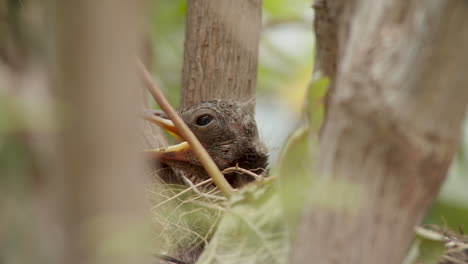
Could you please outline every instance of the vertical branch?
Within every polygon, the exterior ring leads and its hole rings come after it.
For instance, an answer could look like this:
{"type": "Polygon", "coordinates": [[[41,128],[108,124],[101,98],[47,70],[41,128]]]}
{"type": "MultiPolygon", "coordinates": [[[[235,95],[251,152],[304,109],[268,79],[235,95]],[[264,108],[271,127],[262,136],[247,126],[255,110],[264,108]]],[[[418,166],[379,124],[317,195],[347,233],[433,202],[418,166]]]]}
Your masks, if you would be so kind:
{"type": "Polygon", "coordinates": [[[183,76],[183,89],[181,95],[181,106],[186,107],[202,101],[213,99],[221,99],[248,102],[252,113],[254,112],[259,40],[261,27],[261,0],[219,0],[215,1],[207,0],[188,0],[183,76]]]}
{"type": "Polygon", "coordinates": [[[138,116],[141,84],[138,79],[134,63],[135,56],[141,47],[143,9],[142,2],[127,0],[80,1],[58,0],[55,2],[56,20],[56,40],[55,67],[56,91],[63,109],[63,129],[60,136],[64,171],[65,263],[142,263],[144,212],[144,191],[138,133],[139,127],[138,116]]]}
{"type": "Polygon", "coordinates": [[[292,255],[292,263],[307,263],[312,259],[324,263],[377,263],[388,264],[401,263],[412,241],[414,228],[420,221],[436,196],[445,177],[457,147],[468,102],[467,77],[468,59],[468,20],[466,16],[468,5],[466,1],[409,0],[387,1],[380,0],[334,1],[325,0],[319,2],[322,9],[315,19],[325,19],[330,16],[328,21],[316,21],[316,26],[323,27],[330,21],[335,28],[329,32],[333,36],[327,36],[327,31],[318,32],[323,44],[327,43],[328,37],[337,43],[328,55],[325,50],[326,45],[320,45],[318,60],[331,58],[336,67],[327,67],[328,61],[319,62],[324,71],[334,77],[334,89],[328,93],[327,119],[322,132],[318,165],[321,180],[332,179],[348,186],[347,190],[332,194],[338,208],[308,208],[302,219],[292,255]],[[360,201],[351,207],[345,201],[360,201]]]}

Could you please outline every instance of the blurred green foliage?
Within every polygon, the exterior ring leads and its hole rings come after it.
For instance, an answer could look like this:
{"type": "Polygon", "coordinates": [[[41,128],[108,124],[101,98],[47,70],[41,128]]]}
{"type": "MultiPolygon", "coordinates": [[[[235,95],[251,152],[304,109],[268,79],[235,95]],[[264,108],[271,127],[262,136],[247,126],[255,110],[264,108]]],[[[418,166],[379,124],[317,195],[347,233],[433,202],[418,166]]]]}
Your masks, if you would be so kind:
{"type": "Polygon", "coordinates": [[[6,192],[10,195],[24,195],[31,181],[32,163],[32,155],[30,149],[25,141],[26,137],[26,129],[23,110],[20,103],[5,96],[0,96],[0,195],[6,192]]]}
{"type": "Polygon", "coordinates": [[[21,131],[25,129],[23,114],[24,110],[18,101],[8,97],[4,96],[0,96],[0,133],[4,134],[8,134],[21,131]]]}
{"type": "Polygon", "coordinates": [[[311,5],[311,1],[297,0],[290,0],[286,1],[282,0],[268,0],[263,2],[264,13],[268,16],[272,17],[274,19],[295,19],[299,18],[303,15],[303,11],[304,5],[311,5]]]}
{"type": "Polygon", "coordinates": [[[313,140],[323,119],[323,105],[318,104],[324,96],[329,83],[329,79],[324,77],[310,82],[305,100],[302,119],[304,124],[292,133],[283,147],[281,157],[279,161],[274,174],[279,177],[280,185],[280,195],[290,226],[294,228],[298,223],[299,218],[306,203],[310,198],[310,188],[312,187],[313,177],[312,173],[315,165],[317,144],[316,140],[313,140]]]}
{"type": "Polygon", "coordinates": [[[308,198],[312,184],[313,177],[312,173],[314,164],[311,161],[315,160],[314,155],[310,148],[312,144],[309,141],[310,131],[308,125],[295,131],[289,138],[283,149],[276,174],[278,174],[280,188],[279,189],[281,201],[282,202],[289,225],[294,228],[297,226],[300,216],[308,198]]]}
{"type": "Polygon", "coordinates": [[[436,264],[445,251],[444,236],[440,233],[426,228],[418,227],[416,233],[415,239],[403,264],[436,264]]]}
{"type": "MultiPolygon", "coordinates": [[[[431,211],[425,220],[425,223],[431,224],[435,224],[442,227],[448,228],[455,231],[464,230],[465,233],[468,233],[468,204],[460,204],[452,202],[439,198],[432,207],[431,211]]],[[[465,187],[468,189],[468,186],[465,187]]]]}
{"type": "Polygon", "coordinates": [[[252,184],[247,186],[233,196],[229,203],[228,207],[213,238],[197,263],[206,264],[227,263],[243,263],[247,264],[264,263],[270,263],[274,264],[287,263],[289,248],[289,233],[283,217],[283,212],[281,206],[278,206],[279,201],[275,184],[271,181],[267,181],[260,184],[252,184]]]}
{"type": "Polygon", "coordinates": [[[0,224],[0,262],[11,263],[15,261],[19,263],[26,263],[34,261],[41,263],[35,238],[34,228],[31,222],[32,216],[32,210],[29,199],[31,198],[33,189],[37,179],[35,179],[32,153],[27,142],[27,136],[24,115],[24,110],[19,102],[0,93],[0,224]]]}
{"type": "Polygon", "coordinates": [[[326,77],[322,77],[318,76],[315,80],[311,81],[309,86],[307,90],[307,96],[305,99],[305,114],[309,124],[315,131],[319,130],[323,122],[324,114],[324,103],[326,92],[330,84],[330,80],[326,77]]]}
{"type": "Polygon", "coordinates": [[[152,20],[152,27],[151,31],[153,36],[154,70],[156,79],[173,106],[178,106],[181,82],[181,77],[183,58],[183,52],[185,32],[185,13],[187,6],[186,0],[177,0],[163,1],[153,1],[152,10],[150,16],[152,20]]]}

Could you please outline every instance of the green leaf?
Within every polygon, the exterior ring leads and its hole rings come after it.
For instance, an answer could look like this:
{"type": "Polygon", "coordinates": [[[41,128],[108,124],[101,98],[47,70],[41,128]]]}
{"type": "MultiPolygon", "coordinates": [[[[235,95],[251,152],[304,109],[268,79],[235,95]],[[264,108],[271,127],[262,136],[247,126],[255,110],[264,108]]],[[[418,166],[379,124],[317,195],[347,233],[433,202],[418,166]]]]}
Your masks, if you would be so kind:
{"type": "Polygon", "coordinates": [[[281,156],[277,173],[280,183],[280,195],[281,199],[289,225],[294,228],[297,224],[308,197],[308,192],[311,186],[311,174],[313,170],[314,160],[311,154],[309,140],[309,127],[302,127],[304,128],[297,129],[289,138],[283,149],[281,156]]]}
{"type": "Polygon", "coordinates": [[[322,121],[323,117],[323,106],[318,103],[324,96],[329,83],[329,79],[325,77],[320,77],[310,83],[305,100],[305,113],[306,125],[297,129],[291,134],[283,148],[277,172],[280,183],[280,192],[281,198],[290,226],[294,229],[297,224],[303,209],[307,202],[314,202],[310,199],[317,201],[322,198],[311,196],[310,191],[312,187],[313,173],[316,159],[315,155],[317,151],[316,140],[313,139],[317,136],[313,132],[318,130],[313,128],[317,128],[322,121]]]}
{"type": "Polygon", "coordinates": [[[328,89],[330,82],[329,78],[322,76],[320,76],[312,80],[308,88],[306,100],[306,107],[305,111],[306,117],[309,122],[309,124],[315,128],[319,128],[323,122],[324,110],[324,106],[323,102],[325,98],[327,89],[328,89]]]}
{"type": "Polygon", "coordinates": [[[362,199],[363,187],[361,184],[351,182],[345,179],[336,179],[330,175],[322,177],[316,177],[315,171],[317,150],[317,144],[313,134],[308,126],[298,129],[290,136],[282,152],[279,163],[279,169],[274,173],[275,177],[279,178],[279,189],[281,201],[283,205],[287,221],[290,226],[291,231],[294,233],[299,222],[299,219],[305,208],[324,208],[341,211],[356,211],[364,204],[362,199]]]}
{"type": "Polygon", "coordinates": [[[226,211],[214,236],[197,263],[204,264],[236,264],[240,263],[247,264],[264,264],[286,263],[289,249],[289,233],[283,217],[283,213],[274,183],[274,180],[269,180],[268,182],[246,186],[242,191],[233,197],[230,206],[226,211]]]}

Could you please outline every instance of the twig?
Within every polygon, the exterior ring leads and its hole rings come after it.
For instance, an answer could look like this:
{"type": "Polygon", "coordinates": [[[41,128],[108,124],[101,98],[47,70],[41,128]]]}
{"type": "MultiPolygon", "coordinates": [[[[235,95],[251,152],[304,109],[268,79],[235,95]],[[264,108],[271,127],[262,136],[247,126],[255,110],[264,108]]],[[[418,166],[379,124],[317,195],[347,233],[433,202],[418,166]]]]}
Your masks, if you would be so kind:
{"type": "Polygon", "coordinates": [[[235,167],[230,167],[223,170],[222,173],[225,174],[230,172],[234,172],[243,173],[247,174],[251,176],[257,180],[262,180],[263,178],[263,177],[251,171],[242,168],[237,166],[235,167]]]}
{"type": "Polygon", "coordinates": [[[185,183],[187,183],[194,192],[204,197],[210,198],[211,199],[222,200],[226,200],[226,198],[221,196],[213,195],[207,193],[203,193],[197,189],[197,187],[186,177],[182,175],[182,177],[185,183]]]}
{"type": "Polygon", "coordinates": [[[161,108],[168,116],[171,119],[182,138],[188,142],[194,153],[198,158],[209,175],[213,180],[216,185],[227,198],[231,197],[234,190],[227,181],[205,149],[185,123],[179,116],[173,107],[172,107],[163,94],[154,83],[150,74],[142,62],[138,59],[137,63],[147,88],[161,108]]]}

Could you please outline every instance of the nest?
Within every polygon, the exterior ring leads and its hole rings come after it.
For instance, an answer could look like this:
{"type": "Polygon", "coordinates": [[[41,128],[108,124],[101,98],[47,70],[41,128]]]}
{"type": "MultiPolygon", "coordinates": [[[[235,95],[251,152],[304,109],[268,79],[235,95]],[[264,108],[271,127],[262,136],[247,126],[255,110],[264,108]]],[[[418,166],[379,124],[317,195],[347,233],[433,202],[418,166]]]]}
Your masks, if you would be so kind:
{"type": "Polygon", "coordinates": [[[441,259],[440,258],[439,264],[468,264],[468,236],[464,236],[462,235],[444,232],[445,240],[444,238],[445,252],[441,259]]]}
{"type": "Polygon", "coordinates": [[[195,258],[202,252],[204,247],[208,242],[216,230],[219,221],[224,211],[224,205],[223,203],[226,199],[219,194],[219,190],[215,188],[210,179],[194,184],[187,179],[187,186],[172,184],[153,184],[147,187],[148,200],[152,206],[150,212],[151,221],[153,225],[153,229],[156,234],[157,244],[160,254],[166,255],[180,259],[195,258]]]}

